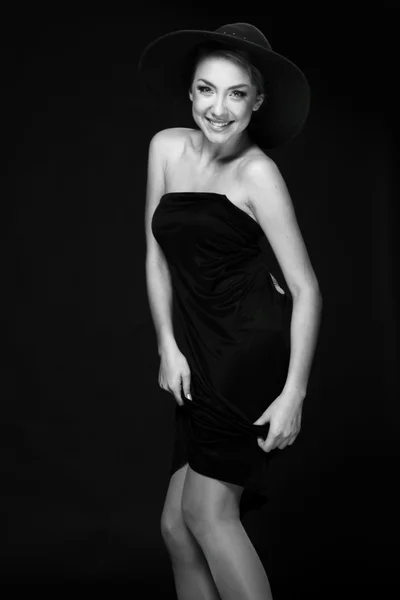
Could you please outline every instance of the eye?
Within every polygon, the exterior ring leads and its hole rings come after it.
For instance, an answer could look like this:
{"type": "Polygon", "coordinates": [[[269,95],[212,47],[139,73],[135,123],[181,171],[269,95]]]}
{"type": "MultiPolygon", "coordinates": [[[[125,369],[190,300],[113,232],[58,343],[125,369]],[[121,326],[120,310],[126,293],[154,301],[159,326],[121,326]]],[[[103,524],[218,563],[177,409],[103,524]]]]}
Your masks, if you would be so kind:
{"type": "Polygon", "coordinates": [[[247,94],[245,92],[238,90],[234,90],[233,94],[237,94],[239,95],[235,97],[243,98],[246,97],[247,94]]]}
{"type": "MultiPolygon", "coordinates": [[[[212,91],[210,87],[208,86],[203,85],[199,85],[197,88],[200,93],[208,94],[212,91]]],[[[235,98],[243,98],[247,96],[247,93],[239,90],[235,90],[231,93],[233,94],[235,98]]]]}
{"type": "Polygon", "coordinates": [[[211,91],[210,87],[206,86],[198,86],[197,90],[198,89],[201,93],[206,93],[207,91],[211,91]]]}

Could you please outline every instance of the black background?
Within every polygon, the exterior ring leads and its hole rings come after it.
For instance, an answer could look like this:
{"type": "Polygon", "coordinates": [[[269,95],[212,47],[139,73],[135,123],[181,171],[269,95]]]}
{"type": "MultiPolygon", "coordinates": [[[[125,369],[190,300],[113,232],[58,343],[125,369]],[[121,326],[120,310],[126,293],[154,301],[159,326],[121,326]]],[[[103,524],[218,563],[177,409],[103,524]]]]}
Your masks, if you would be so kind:
{"type": "Polygon", "coordinates": [[[272,154],[287,182],[324,299],[323,323],[303,413],[302,431],[295,444],[281,452],[271,475],[271,501],[261,514],[249,516],[245,525],[271,580],[274,599],[386,597],[397,565],[395,481],[398,477],[397,294],[397,184],[395,180],[396,58],[392,15],[365,13],[350,17],[328,10],[290,17],[226,12],[208,18],[204,9],[186,17],[175,9],[155,7],[156,18],[111,16],[56,18],[36,14],[2,20],[3,174],[3,293],[12,308],[1,311],[10,335],[2,365],[1,440],[2,493],[0,506],[7,528],[1,546],[1,584],[127,585],[142,599],[162,589],[163,597],[175,597],[169,559],[160,535],[159,521],[168,481],[175,399],[158,388],[159,359],[145,286],[144,210],[148,143],[158,129],[183,124],[166,106],[155,107],[140,97],[136,72],[140,50],[158,35],[180,28],[214,29],[228,22],[249,21],[263,30],[275,50],[289,57],[304,70],[312,90],[311,114],[302,135],[272,154]]]}

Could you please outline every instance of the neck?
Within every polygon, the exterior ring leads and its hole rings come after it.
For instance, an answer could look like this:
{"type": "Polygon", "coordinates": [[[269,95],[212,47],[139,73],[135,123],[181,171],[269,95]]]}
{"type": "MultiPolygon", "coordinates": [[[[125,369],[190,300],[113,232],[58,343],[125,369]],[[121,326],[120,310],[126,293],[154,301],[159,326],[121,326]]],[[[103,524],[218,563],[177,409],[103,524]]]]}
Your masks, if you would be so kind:
{"type": "Polygon", "coordinates": [[[213,163],[225,164],[231,161],[238,157],[244,150],[248,148],[251,142],[250,141],[247,131],[243,131],[237,139],[233,139],[224,144],[218,144],[210,142],[203,133],[198,147],[198,151],[200,156],[199,161],[203,166],[207,166],[213,163]]]}

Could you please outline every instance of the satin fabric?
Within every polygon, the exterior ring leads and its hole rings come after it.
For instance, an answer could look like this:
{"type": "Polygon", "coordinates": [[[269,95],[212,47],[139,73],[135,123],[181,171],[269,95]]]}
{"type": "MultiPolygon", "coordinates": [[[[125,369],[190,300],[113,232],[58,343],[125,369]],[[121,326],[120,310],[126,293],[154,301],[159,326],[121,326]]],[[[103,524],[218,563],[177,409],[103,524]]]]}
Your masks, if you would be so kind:
{"type": "Polygon", "coordinates": [[[173,318],[175,338],[190,367],[192,402],[181,391],[184,406],[176,404],[174,443],[170,475],[187,463],[198,473],[244,487],[240,505],[241,517],[249,510],[261,507],[268,499],[268,466],[278,450],[266,453],[258,446],[257,437],[267,438],[269,426],[253,424],[282,390],[286,380],[290,354],[287,331],[290,297],[277,291],[261,252],[260,240],[265,234],[257,222],[222,194],[206,192],[171,192],[163,195],[152,219],[152,231],[166,258],[170,270],[173,293],[173,318]]]}

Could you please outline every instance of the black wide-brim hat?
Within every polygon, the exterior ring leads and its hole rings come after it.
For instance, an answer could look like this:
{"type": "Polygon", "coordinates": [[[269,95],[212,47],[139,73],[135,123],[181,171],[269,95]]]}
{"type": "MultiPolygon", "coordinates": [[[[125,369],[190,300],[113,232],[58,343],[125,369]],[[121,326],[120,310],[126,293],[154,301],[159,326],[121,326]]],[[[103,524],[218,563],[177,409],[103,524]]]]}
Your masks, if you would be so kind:
{"type": "Polygon", "coordinates": [[[158,38],[147,46],[140,57],[138,67],[139,79],[144,93],[154,95],[164,103],[169,102],[178,107],[183,107],[190,103],[188,75],[191,71],[197,48],[202,45],[212,43],[222,48],[243,50],[248,53],[252,63],[262,74],[266,83],[265,90],[267,96],[259,111],[254,111],[248,128],[250,133],[258,144],[266,149],[278,147],[296,136],[301,130],[308,116],[310,101],[310,89],[305,75],[295,64],[285,57],[273,51],[268,41],[262,32],[253,25],[246,23],[236,23],[223,26],[214,31],[192,30],[181,30],[169,33],[158,38]]]}

